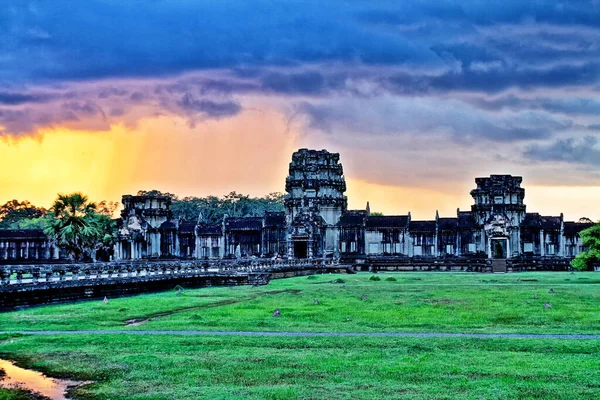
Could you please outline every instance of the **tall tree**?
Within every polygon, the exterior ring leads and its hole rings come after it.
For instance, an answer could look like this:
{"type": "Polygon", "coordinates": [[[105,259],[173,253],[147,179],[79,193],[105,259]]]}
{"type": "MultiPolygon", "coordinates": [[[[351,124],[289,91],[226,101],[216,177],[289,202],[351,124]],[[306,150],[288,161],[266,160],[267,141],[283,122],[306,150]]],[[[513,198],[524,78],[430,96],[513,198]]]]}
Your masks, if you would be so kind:
{"type": "Polygon", "coordinates": [[[75,261],[81,260],[83,256],[93,256],[97,245],[103,238],[102,217],[109,219],[110,217],[102,216],[96,212],[96,204],[88,200],[87,196],[81,193],[59,194],[52,206],[50,211],[53,218],[49,226],[45,229],[45,233],[61,247],[65,249],[75,261]]]}
{"type": "Polygon", "coordinates": [[[589,269],[594,266],[600,266],[600,222],[580,232],[580,236],[586,249],[586,250],[579,254],[571,263],[572,267],[579,270],[584,270],[589,269]]]}
{"type": "Polygon", "coordinates": [[[114,217],[115,212],[119,205],[119,203],[118,202],[106,201],[104,200],[97,204],[96,210],[99,214],[107,216],[111,218],[114,217]]]}

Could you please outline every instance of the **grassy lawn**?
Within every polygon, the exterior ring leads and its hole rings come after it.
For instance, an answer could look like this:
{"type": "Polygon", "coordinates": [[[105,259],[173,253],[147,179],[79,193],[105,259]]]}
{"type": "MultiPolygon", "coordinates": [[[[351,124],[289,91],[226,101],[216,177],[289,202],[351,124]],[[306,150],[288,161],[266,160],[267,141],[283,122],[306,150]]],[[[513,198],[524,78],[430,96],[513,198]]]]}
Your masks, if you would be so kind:
{"type": "MultiPolygon", "coordinates": [[[[36,336],[6,335],[0,338],[0,357],[16,360],[20,366],[32,368],[57,377],[95,381],[73,392],[75,399],[379,399],[383,398],[440,399],[600,399],[600,340],[348,337],[256,337],[234,336],[110,335],[87,334],[79,336],[36,336]]],[[[33,308],[0,314],[0,331],[96,329],[144,329],[367,332],[391,331],[521,333],[600,333],[600,273],[527,273],[502,275],[455,273],[388,273],[376,275],[382,280],[373,282],[371,273],[353,275],[326,275],[277,280],[264,287],[207,288],[112,299],[106,305],[98,300],[33,308]],[[138,326],[127,326],[125,320],[150,320],[138,326]],[[274,308],[281,309],[281,318],[272,318],[274,308]]],[[[17,399],[19,395],[0,390],[0,399],[17,399]]]]}
{"type": "Polygon", "coordinates": [[[529,273],[497,275],[464,273],[389,273],[376,275],[381,281],[370,280],[375,275],[364,273],[353,275],[323,275],[276,280],[264,287],[222,287],[188,290],[179,295],[174,291],[109,300],[108,305],[97,300],[61,305],[36,307],[25,310],[0,314],[0,331],[36,330],[109,329],[225,330],[276,331],[324,331],[369,332],[390,331],[524,333],[600,333],[600,273],[529,273]],[[149,320],[137,326],[127,326],[126,320],[149,320]],[[281,318],[272,318],[274,308],[281,309],[281,318]],[[552,308],[544,308],[546,302],[552,308]]]}
{"type": "Polygon", "coordinates": [[[254,398],[281,399],[370,399],[394,398],[423,399],[594,399],[600,398],[600,340],[569,341],[564,340],[480,339],[319,338],[275,338],[192,336],[91,336],[27,337],[9,339],[0,345],[0,351],[18,360],[24,365],[56,375],[97,382],[74,392],[75,399],[231,399],[254,398]]]}

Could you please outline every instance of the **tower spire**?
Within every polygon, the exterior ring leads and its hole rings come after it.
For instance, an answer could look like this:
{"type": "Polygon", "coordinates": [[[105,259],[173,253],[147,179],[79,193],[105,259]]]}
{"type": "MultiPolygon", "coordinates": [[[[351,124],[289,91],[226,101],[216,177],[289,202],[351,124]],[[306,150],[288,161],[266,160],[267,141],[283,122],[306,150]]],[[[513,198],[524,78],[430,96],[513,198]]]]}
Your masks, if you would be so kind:
{"type": "Polygon", "coordinates": [[[366,211],[367,215],[370,215],[370,204],[368,200],[366,206],[366,211]]]}

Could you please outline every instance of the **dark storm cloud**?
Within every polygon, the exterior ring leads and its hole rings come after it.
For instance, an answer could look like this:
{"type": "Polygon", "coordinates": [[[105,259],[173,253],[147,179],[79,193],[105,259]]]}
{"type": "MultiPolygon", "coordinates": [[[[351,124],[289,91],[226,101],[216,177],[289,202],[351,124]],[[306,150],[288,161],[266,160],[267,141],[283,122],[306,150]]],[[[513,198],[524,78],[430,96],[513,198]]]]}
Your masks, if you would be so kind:
{"type": "Polygon", "coordinates": [[[550,161],[557,162],[555,161],[577,164],[584,164],[596,166],[600,166],[600,148],[598,147],[599,141],[597,137],[591,136],[587,136],[579,140],[574,138],[560,139],[552,143],[548,144],[535,145],[530,147],[525,151],[524,156],[532,160],[545,162],[550,161]]]}
{"type": "Polygon", "coordinates": [[[582,97],[562,98],[546,98],[542,97],[528,98],[519,97],[511,95],[490,99],[482,98],[478,97],[466,100],[471,104],[479,108],[487,110],[498,110],[509,109],[516,110],[521,109],[544,110],[553,113],[558,113],[575,116],[577,115],[590,116],[600,116],[600,100],[582,97]]]}
{"type": "Polygon", "coordinates": [[[566,131],[573,127],[573,123],[567,119],[557,119],[546,113],[530,112],[523,112],[502,116],[475,110],[463,109],[459,102],[439,102],[427,100],[416,102],[406,99],[402,100],[387,98],[376,101],[365,99],[346,102],[328,102],[323,104],[301,103],[298,108],[298,113],[306,117],[311,128],[322,132],[353,135],[363,132],[369,132],[375,135],[411,135],[428,136],[445,135],[458,142],[466,143],[470,141],[483,139],[492,142],[517,142],[552,138],[554,134],[566,131]]]}
{"type": "Polygon", "coordinates": [[[195,99],[190,93],[186,93],[178,103],[182,109],[192,114],[197,113],[205,115],[211,118],[220,118],[232,116],[238,114],[241,110],[241,105],[233,101],[217,102],[205,99],[195,99]]]}
{"type": "MultiPolygon", "coordinates": [[[[514,87],[560,86],[587,83],[598,78],[600,9],[593,1],[564,2],[560,1],[492,3],[455,1],[371,2],[332,0],[325,5],[317,0],[274,2],[264,0],[221,2],[117,1],[51,2],[8,0],[0,11],[0,35],[9,39],[0,42],[0,82],[13,83],[57,82],[68,80],[158,76],[208,69],[234,69],[248,74],[254,71],[259,87],[247,83],[205,82],[206,90],[233,91],[251,90],[290,94],[325,95],[341,84],[313,71],[265,73],[260,68],[276,66],[283,68],[337,62],[343,65],[407,66],[407,77],[396,76],[390,83],[391,88],[404,93],[413,86],[417,94],[425,87],[438,91],[470,90],[492,92],[514,87]]],[[[126,95],[114,85],[97,95],[101,98],[126,95]]]]}
{"type": "Polygon", "coordinates": [[[285,2],[257,1],[200,2],[91,0],[84,2],[6,0],[0,8],[0,38],[0,71],[0,106],[5,108],[0,115],[0,124],[6,133],[19,133],[48,124],[77,121],[85,129],[87,119],[94,125],[167,113],[185,118],[189,121],[232,117],[242,112],[245,98],[264,95],[281,98],[285,109],[310,99],[296,108],[298,113],[307,117],[311,128],[331,132],[390,133],[405,125],[405,131],[424,135],[430,132],[442,132],[457,140],[481,139],[496,142],[531,140],[549,141],[556,133],[598,125],[600,105],[594,98],[600,84],[600,8],[594,1],[484,2],[454,0],[395,2],[290,0],[285,2]],[[399,103],[370,101],[356,105],[347,99],[376,99],[382,96],[405,99],[399,103]]]}
{"type": "Polygon", "coordinates": [[[56,96],[51,94],[22,93],[12,92],[0,92],[0,105],[20,105],[30,103],[44,103],[52,100],[56,98],[56,96]]]}

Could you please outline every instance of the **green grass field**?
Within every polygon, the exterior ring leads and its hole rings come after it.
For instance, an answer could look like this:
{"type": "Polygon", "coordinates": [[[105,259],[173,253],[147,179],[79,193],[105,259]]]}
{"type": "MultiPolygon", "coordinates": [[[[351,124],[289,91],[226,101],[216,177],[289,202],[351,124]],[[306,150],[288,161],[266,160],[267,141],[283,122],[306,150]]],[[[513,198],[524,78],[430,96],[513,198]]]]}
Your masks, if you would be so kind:
{"type": "MultiPolygon", "coordinates": [[[[600,399],[600,340],[348,337],[249,337],[241,336],[101,335],[87,334],[78,336],[33,336],[7,335],[0,343],[0,357],[16,360],[19,364],[56,376],[96,382],[76,390],[75,399],[225,399],[248,398],[290,399],[366,399],[389,398],[428,399],[600,399]]],[[[70,304],[45,306],[0,314],[0,331],[117,329],[130,330],[205,330],[363,332],[545,333],[600,334],[600,273],[526,273],[497,275],[465,273],[378,273],[379,281],[370,280],[374,275],[363,273],[355,275],[325,275],[277,280],[264,287],[207,288],[112,299],[106,305],[97,300],[70,304]],[[129,320],[146,321],[136,326],[127,326],[129,320]],[[281,318],[271,316],[275,308],[281,309],[281,318]]],[[[0,391],[0,399],[13,397],[0,391]]]]}

